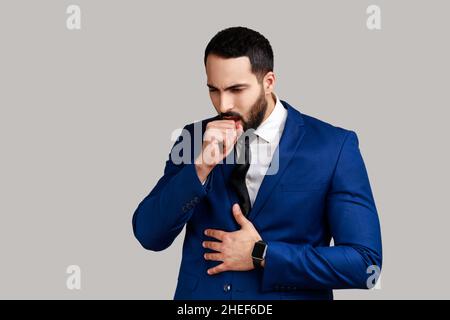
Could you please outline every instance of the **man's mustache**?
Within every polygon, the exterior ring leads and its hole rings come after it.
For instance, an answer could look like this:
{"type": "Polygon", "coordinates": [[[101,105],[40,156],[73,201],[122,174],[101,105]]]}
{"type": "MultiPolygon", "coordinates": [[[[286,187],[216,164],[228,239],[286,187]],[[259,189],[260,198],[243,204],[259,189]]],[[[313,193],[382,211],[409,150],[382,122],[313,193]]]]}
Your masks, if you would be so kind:
{"type": "Polygon", "coordinates": [[[219,119],[223,120],[229,118],[227,119],[235,120],[239,120],[243,121],[242,117],[239,113],[233,112],[227,112],[225,113],[220,113],[219,115],[219,119]]]}

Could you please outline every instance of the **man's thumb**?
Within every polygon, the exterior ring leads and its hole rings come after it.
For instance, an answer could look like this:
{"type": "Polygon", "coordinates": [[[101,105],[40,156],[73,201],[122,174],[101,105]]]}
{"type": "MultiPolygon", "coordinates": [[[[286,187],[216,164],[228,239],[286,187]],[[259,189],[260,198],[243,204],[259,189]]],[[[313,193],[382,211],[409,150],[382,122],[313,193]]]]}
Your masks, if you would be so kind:
{"type": "Polygon", "coordinates": [[[246,218],[243,214],[240,208],[239,204],[235,203],[232,208],[235,219],[241,227],[244,227],[246,224],[248,220],[246,218]]]}
{"type": "Polygon", "coordinates": [[[242,124],[240,122],[236,122],[236,129],[237,135],[237,139],[241,138],[240,137],[243,133],[244,132],[242,124]]]}

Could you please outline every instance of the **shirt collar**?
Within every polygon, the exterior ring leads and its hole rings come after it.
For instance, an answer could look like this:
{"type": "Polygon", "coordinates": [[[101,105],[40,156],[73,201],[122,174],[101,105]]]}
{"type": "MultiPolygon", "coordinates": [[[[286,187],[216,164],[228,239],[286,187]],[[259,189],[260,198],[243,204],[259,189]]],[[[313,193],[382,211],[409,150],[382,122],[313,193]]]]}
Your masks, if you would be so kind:
{"type": "Polygon", "coordinates": [[[276,99],[275,106],[271,113],[257,128],[254,132],[255,134],[264,140],[269,143],[273,142],[277,135],[281,135],[284,125],[283,127],[287,115],[287,111],[282,104],[278,96],[274,92],[273,95],[276,99]]]}

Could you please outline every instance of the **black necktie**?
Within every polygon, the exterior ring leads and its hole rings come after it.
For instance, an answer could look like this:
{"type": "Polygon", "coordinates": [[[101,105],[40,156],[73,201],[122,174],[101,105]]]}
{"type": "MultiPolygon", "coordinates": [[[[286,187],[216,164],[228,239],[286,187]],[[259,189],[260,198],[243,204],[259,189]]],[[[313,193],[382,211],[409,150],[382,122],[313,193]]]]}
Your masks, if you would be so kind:
{"type": "Polygon", "coordinates": [[[237,194],[241,210],[246,217],[251,209],[251,203],[248,191],[246,184],[246,174],[250,166],[251,157],[250,150],[250,136],[243,134],[244,143],[237,143],[235,146],[235,156],[236,154],[236,149],[240,148],[239,152],[239,156],[236,161],[237,163],[234,168],[231,174],[230,178],[230,182],[237,194]]]}

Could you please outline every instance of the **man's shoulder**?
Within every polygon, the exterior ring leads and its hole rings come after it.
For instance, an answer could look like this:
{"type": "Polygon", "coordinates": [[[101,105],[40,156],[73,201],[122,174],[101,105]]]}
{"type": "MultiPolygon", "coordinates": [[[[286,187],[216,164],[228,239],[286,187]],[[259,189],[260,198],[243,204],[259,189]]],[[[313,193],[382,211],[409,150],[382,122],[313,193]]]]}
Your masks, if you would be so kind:
{"type": "Polygon", "coordinates": [[[304,126],[308,136],[314,139],[318,139],[324,141],[328,141],[334,143],[342,143],[345,139],[347,135],[353,131],[353,130],[334,124],[302,112],[295,107],[289,105],[292,109],[294,113],[298,113],[296,117],[301,118],[301,121],[304,126]]]}
{"type": "Polygon", "coordinates": [[[318,118],[306,114],[302,114],[305,123],[309,130],[315,130],[329,133],[335,135],[344,135],[351,131],[350,129],[344,128],[335,124],[330,123],[318,118]]]}

